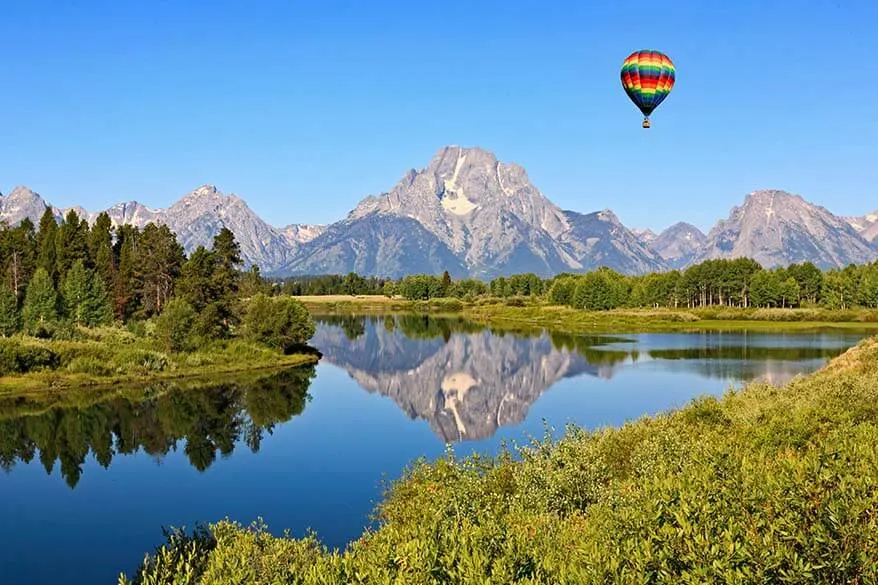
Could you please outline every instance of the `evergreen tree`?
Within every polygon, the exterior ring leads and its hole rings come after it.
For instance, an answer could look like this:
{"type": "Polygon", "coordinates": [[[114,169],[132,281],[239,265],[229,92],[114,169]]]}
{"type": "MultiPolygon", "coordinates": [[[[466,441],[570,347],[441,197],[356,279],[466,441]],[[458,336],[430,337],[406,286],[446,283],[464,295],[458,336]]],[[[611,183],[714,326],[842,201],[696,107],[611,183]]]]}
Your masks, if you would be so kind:
{"type": "Polygon", "coordinates": [[[453,284],[449,273],[446,269],[442,274],[442,278],[440,288],[440,296],[445,297],[450,296],[451,292],[452,284],[453,284]]]}
{"type": "Polygon", "coordinates": [[[39,335],[51,330],[57,322],[58,314],[58,297],[51,278],[46,268],[39,267],[28,285],[22,312],[25,328],[29,334],[39,335]]]}
{"type": "Polygon", "coordinates": [[[2,250],[2,259],[5,263],[5,277],[8,285],[18,298],[22,298],[27,285],[36,267],[36,234],[33,223],[29,218],[24,218],[18,226],[12,229],[4,230],[4,234],[2,250]]]}
{"type": "Polygon", "coordinates": [[[81,219],[75,210],[70,209],[56,233],[57,267],[58,275],[63,278],[77,260],[81,260],[88,268],[89,264],[88,243],[89,230],[87,222],[81,219]]]}
{"type": "Polygon", "coordinates": [[[18,300],[16,294],[8,287],[4,285],[0,285],[0,335],[6,337],[15,334],[19,329],[20,323],[18,307],[18,300]]]}
{"type": "Polygon", "coordinates": [[[116,318],[122,321],[126,321],[137,311],[137,301],[136,292],[139,288],[136,276],[136,255],[137,241],[139,237],[139,231],[135,226],[125,225],[117,228],[117,236],[114,248],[114,255],[117,267],[112,288],[112,300],[113,308],[116,318]]]}
{"type": "Polygon", "coordinates": [[[261,276],[259,267],[256,265],[252,265],[249,271],[245,272],[241,277],[239,287],[239,297],[242,299],[249,299],[260,293],[267,295],[271,295],[272,289],[270,284],[261,276]]]}
{"type": "Polygon", "coordinates": [[[111,308],[102,279],[84,267],[83,260],[77,260],[68,272],[63,282],[62,293],[66,312],[73,323],[89,327],[109,323],[112,317],[111,308]]]}
{"type": "Polygon", "coordinates": [[[89,300],[88,313],[91,325],[106,325],[112,323],[113,319],[113,309],[112,300],[102,278],[95,275],[92,279],[89,294],[89,300]]]}
{"type": "Polygon", "coordinates": [[[95,223],[88,236],[89,255],[96,272],[103,281],[106,290],[110,290],[114,287],[116,264],[113,249],[112,222],[107,212],[102,212],[97,217],[95,223]]]}
{"type": "Polygon", "coordinates": [[[39,222],[39,229],[37,235],[37,266],[44,269],[53,281],[57,280],[57,252],[56,245],[58,226],[51,209],[47,206],[39,222]]]}
{"type": "Polygon", "coordinates": [[[212,250],[215,262],[212,280],[214,289],[217,293],[218,297],[216,301],[216,315],[221,321],[225,330],[239,321],[238,316],[240,312],[237,305],[240,274],[238,267],[242,262],[239,245],[235,240],[234,235],[230,229],[223,227],[214,238],[212,250]]]}
{"type": "Polygon", "coordinates": [[[202,312],[207,305],[217,301],[219,297],[214,284],[214,273],[216,269],[215,254],[202,246],[198,246],[182,266],[180,277],[175,285],[175,297],[183,299],[198,313],[202,312]]]}
{"type": "Polygon", "coordinates": [[[175,236],[166,225],[157,226],[151,222],[145,226],[139,237],[135,259],[139,301],[141,315],[146,318],[159,314],[172,295],[175,281],[179,275],[185,258],[183,248],[179,244],[175,236]]]}

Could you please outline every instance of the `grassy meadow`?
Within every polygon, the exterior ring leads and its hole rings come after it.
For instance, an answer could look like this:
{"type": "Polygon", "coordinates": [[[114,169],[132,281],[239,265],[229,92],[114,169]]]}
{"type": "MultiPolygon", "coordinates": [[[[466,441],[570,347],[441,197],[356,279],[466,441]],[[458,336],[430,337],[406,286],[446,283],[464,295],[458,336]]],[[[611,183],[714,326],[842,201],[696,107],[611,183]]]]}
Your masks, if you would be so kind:
{"type": "Polygon", "coordinates": [[[215,340],[201,344],[187,351],[168,351],[146,332],[133,332],[121,327],[110,326],[97,328],[79,328],[72,339],[41,339],[21,335],[0,339],[0,396],[12,394],[21,395],[35,391],[109,384],[137,383],[146,380],[208,376],[316,363],[318,356],[313,353],[292,353],[288,355],[278,349],[244,339],[215,340]]]}
{"type": "Polygon", "coordinates": [[[411,301],[397,297],[391,298],[379,295],[315,295],[295,297],[314,314],[372,314],[413,312],[437,315],[457,315],[488,325],[497,327],[510,326],[540,327],[570,333],[672,331],[723,330],[798,330],[826,328],[840,328],[878,331],[878,309],[854,309],[840,310],[819,308],[751,309],[728,307],[716,307],[689,309],[616,309],[601,311],[591,311],[550,304],[539,300],[516,297],[505,299],[488,297],[469,301],[451,298],[439,298],[423,301],[411,301]]]}

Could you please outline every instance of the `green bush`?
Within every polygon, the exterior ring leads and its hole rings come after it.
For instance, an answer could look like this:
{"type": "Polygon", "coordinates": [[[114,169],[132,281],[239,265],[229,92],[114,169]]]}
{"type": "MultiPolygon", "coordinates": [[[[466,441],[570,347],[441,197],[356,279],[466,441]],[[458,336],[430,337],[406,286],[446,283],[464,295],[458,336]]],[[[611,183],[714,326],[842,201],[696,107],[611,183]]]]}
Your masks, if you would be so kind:
{"type": "Polygon", "coordinates": [[[146,324],[142,321],[137,320],[133,320],[126,324],[126,330],[134,336],[139,338],[146,337],[147,331],[146,324]]]}
{"type": "Polygon", "coordinates": [[[14,339],[0,339],[0,375],[4,375],[31,372],[57,368],[61,363],[61,358],[57,353],[46,347],[40,345],[24,344],[14,339]]]}
{"type": "Polygon", "coordinates": [[[74,373],[81,373],[99,376],[105,376],[114,373],[111,365],[104,361],[89,357],[76,357],[67,364],[67,370],[74,373]]]}
{"type": "Polygon", "coordinates": [[[760,382],[719,398],[700,398],[678,411],[641,419],[618,428],[589,432],[571,427],[561,439],[538,441],[491,458],[475,456],[457,460],[452,453],[432,463],[419,459],[391,486],[376,511],[377,525],[339,553],[327,551],[312,535],[302,539],[271,536],[261,528],[221,521],[194,541],[177,538],[146,562],[135,576],[135,583],[366,583],[446,584],[736,583],[878,583],[878,448],[878,340],[872,340],[838,358],[817,375],[797,379],[782,389],[760,382]]]}
{"type": "Polygon", "coordinates": [[[173,298],[165,307],[160,316],[156,319],[154,335],[162,346],[169,352],[181,352],[191,350],[194,346],[192,331],[197,318],[197,314],[189,303],[181,299],[173,298]]]}
{"type": "Polygon", "coordinates": [[[298,345],[306,343],[314,334],[316,330],[310,314],[303,304],[294,298],[285,296],[271,297],[259,293],[249,301],[243,323],[244,334],[249,339],[273,348],[286,352],[298,345]]]}

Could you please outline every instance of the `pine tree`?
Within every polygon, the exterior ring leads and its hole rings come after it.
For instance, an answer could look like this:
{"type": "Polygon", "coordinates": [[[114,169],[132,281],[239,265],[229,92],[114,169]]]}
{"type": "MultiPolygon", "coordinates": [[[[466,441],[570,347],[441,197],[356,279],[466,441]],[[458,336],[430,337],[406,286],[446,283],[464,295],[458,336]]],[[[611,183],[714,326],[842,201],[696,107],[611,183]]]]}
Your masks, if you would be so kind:
{"type": "Polygon", "coordinates": [[[89,291],[90,287],[89,276],[82,261],[78,259],[68,271],[63,279],[61,289],[64,307],[66,314],[75,324],[82,325],[87,325],[87,308],[89,291]]]}
{"type": "Polygon", "coordinates": [[[77,260],[68,272],[62,286],[62,291],[65,309],[68,316],[76,324],[90,327],[109,323],[112,318],[112,311],[103,281],[98,275],[85,268],[83,260],[77,260]]]}
{"type": "Polygon", "coordinates": [[[184,300],[198,313],[202,312],[207,305],[218,300],[218,296],[214,286],[213,277],[216,266],[214,253],[199,245],[192,253],[181,269],[181,274],[175,285],[175,296],[184,300]]]}
{"type": "Polygon", "coordinates": [[[81,260],[89,268],[88,240],[89,232],[87,221],[81,219],[74,210],[70,210],[67,214],[57,232],[56,240],[57,258],[57,268],[59,276],[64,276],[77,260],[81,260]]]}
{"type": "Polygon", "coordinates": [[[103,279],[96,275],[92,278],[88,297],[89,301],[88,310],[89,322],[90,326],[105,325],[112,323],[113,319],[113,308],[112,303],[103,279]]]}
{"type": "Polygon", "coordinates": [[[95,270],[102,280],[107,290],[113,289],[116,268],[113,250],[112,222],[107,212],[103,212],[98,215],[88,237],[89,254],[95,270]]]}
{"type": "Polygon", "coordinates": [[[12,335],[18,331],[20,322],[18,307],[18,300],[16,294],[8,287],[4,285],[0,285],[0,335],[5,337],[12,335]]]}
{"type": "Polygon", "coordinates": [[[36,267],[36,234],[33,223],[29,218],[24,218],[18,226],[5,232],[6,237],[3,254],[6,264],[5,274],[8,285],[18,298],[22,297],[29,281],[36,267]]]}
{"type": "Polygon", "coordinates": [[[241,299],[248,299],[253,297],[257,294],[262,293],[266,295],[271,295],[271,285],[261,276],[259,267],[256,265],[252,265],[250,270],[243,274],[240,281],[238,294],[241,299]]]}
{"type": "Polygon", "coordinates": [[[212,251],[215,259],[215,266],[212,280],[214,288],[217,292],[216,311],[216,317],[221,321],[223,330],[228,333],[230,326],[239,322],[238,292],[240,279],[238,267],[242,262],[239,245],[235,240],[234,235],[229,229],[224,227],[217,234],[214,238],[212,251]]]}
{"type": "Polygon", "coordinates": [[[39,222],[39,229],[37,235],[37,267],[43,268],[54,282],[57,278],[57,253],[56,244],[58,227],[51,209],[47,206],[39,222]]]}
{"type": "Polygon", "coordinates": [[[165,225],[159,226],[151,223],[146,225],[139,238],[136,259],[136,273],[139,286],[138,290],[140,310],[142,316],[147,318],[162,312],[164,306],[172,296],[175,281],[179,275],[185,258],[183,248],[179,244],[173,232],[165,225]]]}
{"type": "Polygon", "coordinates": [[[441,289],[441,296],[446,298],[450,294],[452,286],[452,281],[449,273],[446,269],[442,274],[441,289]]]}
{"type": "Polygon", "coordinates": [[[44,267],[39,267],[28,285],[22,312],[25,328],[30,334],[38,334],[51,329],[57,321],[58,315],[58,297],[51,278],[48,272],[44,267]]]}
{"type": "Polygon", "coordinates": [[[136,257],[137,241],[139,237],[139,229],[130,225],[125,225],[118,228],[116,242],[114,246],[114,257],[116,261],[117,268],[112,286],[113,308],[116,318],[122,321],[126,321],[137,311],[137,303],[136,292],[138,288],[136,277],[136,257]]]}

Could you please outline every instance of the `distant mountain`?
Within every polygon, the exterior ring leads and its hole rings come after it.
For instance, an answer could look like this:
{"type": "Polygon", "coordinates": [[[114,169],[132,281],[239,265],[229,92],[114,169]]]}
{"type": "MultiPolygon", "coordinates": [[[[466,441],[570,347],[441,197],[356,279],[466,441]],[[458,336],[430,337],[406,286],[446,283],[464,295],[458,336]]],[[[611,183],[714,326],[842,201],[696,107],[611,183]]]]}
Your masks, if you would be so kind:
{"type": "Polygon", "coordinates": [[[326,230],[327,225],[311,224],[293,224],[280,229],[286,239],[293,245],[301,244],[312,240],[326,230]]]}
{"type": "Polygon", "coordinates": [[[668,228],[648,243],[649,247],[660,255],[670,267],[675,269],[684,267],[690,264],[692,260],[699,252],[707,241],[707,237],[696,227],[684,222],[679,222],[668,228]]]}
{"type": "Polygon", "coordinates": [[[478,148],[447,147],[440,150],[425,169],[408,171],[391,191],[364,199],[345,219],[330,226],[310,241],[303,243],[298,253],[280,272],[293,274],[356,270],[374,271],[391,276],[404,276],[413,267],[437,273],[446,268],[451,274],[485,277],[531,272],[546,276],[562,271],[584,271],[604,264],[623,272],[640,273],[665,268],[660,257],[646,248],[609,210],[585,215],[559,209],[531,184],[523,167],[498,161],[492,153],[478,148]]]}
{"type": "MultiPolygon", "coordinates": [[[[0,221],[4,221],[11,226],[18,225],[23,219],[28,218],[37,226],[48,204],[40,195],[23,186],[17,186],[9,194],[4,196],[0,195],[0,221]]],[[[53,212],[57,219],[61,219],[62,211],[52,206],[53,212]]]]}
{"type": "Polygon", "coordinates": [[[651,229],[633,228],[632,227],[631,231],[642,243],[648,246],[658,237],[651,229]]]}
{"type": "Polygon", "coordinates": [[[708,259],[746,256],[754,259],[767,268],[809,261],[822,268],[842,267],[852,263],[858,264],[870,262],[876,258],[876,250],[847,222],[823,208],[807,202],[800,196],[777,190],[763,190],[748,194],[742,207],[734,207],[727,219],[719,222],[710,232],[704,245],[692,260],[696,263],[708,259]]]}
{"type": "Polygon", "coordinates": [[[850,218],[850,217],[842,218],[846,221],[866,240],[877,244],[876,239],[878,239],[878,211],[863,216],[850,218]]]}
{"type": "MultiPolygon", "coordinates": [[[[677,223],[658,235],[650,230],[629,230],[609,208],[585,214],[559,208],[534,187],[521,165],[501,162],[487,149],[451,146],[440,149],[425,168],[408,170],[390,191],[364,198],[345,218],[327,225],[301,224],[275,227],[265,222],[235,194],[225,195],[212,185],[200,186],[166,209],[152,208],[136,201],[118,203],[106,210],[115,225],[126,223],[142,226],[149,222],[169,225],[188,253],[200,245],[209,246],[215,234],[224,226],[232,230],[240,244],[245,265],[258,264],[264,274],[275,276],[356,272],[366,275],[398,277],[413,273],[448,271],[454,277],[473,276],[481,279],[530,271],[545,277],[561,272],[585,272],[603,265],[630,275],[685,267],[709,258],[751,257],[768,267],[809,260],[824,268],[871,261],[878,257],[878,212],[854,218],[840,218],[796,195],[777,190],[754,191],[706,236],[691,224],[677,223]]],[[[48,204],[58,221],[72,208],[92,223],[99,213],[78,207],[58,209],[23,185],[0,197],[0,219],[13,226],[28,216],[36,225],[48,204]]]]}

